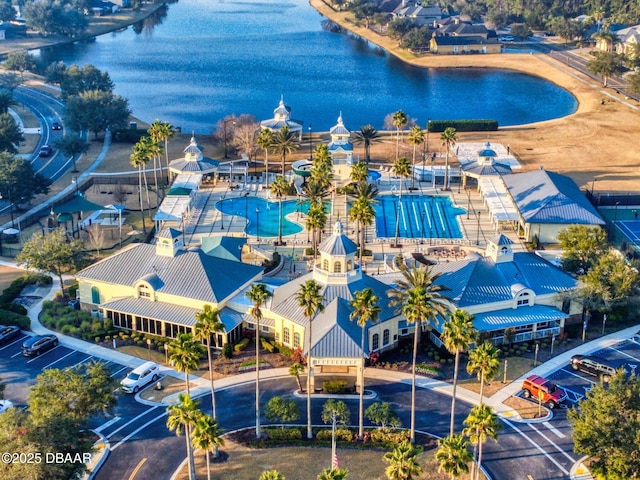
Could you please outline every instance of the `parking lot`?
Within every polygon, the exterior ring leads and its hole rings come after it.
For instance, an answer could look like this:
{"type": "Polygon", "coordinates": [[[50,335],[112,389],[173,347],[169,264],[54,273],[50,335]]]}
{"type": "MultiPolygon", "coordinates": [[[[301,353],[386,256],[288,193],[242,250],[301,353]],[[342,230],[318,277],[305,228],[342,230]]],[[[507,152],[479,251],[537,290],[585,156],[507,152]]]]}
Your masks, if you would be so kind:
{"type": "Polygon", "coordinates": [[[129,367],[110,361],[105,361],[88,354],[77,351],[59,344],[53,348],[37,356],[29,358],[22,355],[21,346],[29,336],[22,331],[19,336],[0,346],[0,381],[6,385],[4,396],[18,406],[26,405],[30,387],[35,384],[37,375],[48,368],[56,368],[60,369],[71,368],[94,361],[102,361],[107,367],[113,377],[119,382],[130,371],[129,367]]]}
{"type": "MultiPolygon", "coordinates": [[[[593,386],[601,380],[598,377],[579,371],[574,370],[568,362],[565,366],[544,377],[551,380],[567,392],[567,396],[566,407],[570,407],[579,402],[593,386]]],[[[615,344],[589,353],[589,356],[594,356],[603,358],[617,368],[624,367],[628,373],[636,372],[640,375],[640,370],[636,370],[640,365],[640,339],[637,337],[631,339],[618,342],[615,344]]]]}

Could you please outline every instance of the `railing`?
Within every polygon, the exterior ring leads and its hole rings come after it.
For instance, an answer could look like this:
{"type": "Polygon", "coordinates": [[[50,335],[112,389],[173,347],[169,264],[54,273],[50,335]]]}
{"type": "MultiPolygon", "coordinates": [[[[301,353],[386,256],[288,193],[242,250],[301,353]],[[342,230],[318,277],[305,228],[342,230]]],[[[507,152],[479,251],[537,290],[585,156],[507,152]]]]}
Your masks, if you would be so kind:
{"type": "MultiPolygon", "coordinates": [[[[560,333],[560,326],[539,330],[535,332],[531,331],[519,333],[515,334],[512,339],[511,343],[520,343],[543,338],[548,338],[554,336],[558,336],[560,333]]],[[[491,338],[492,343],[497,346],[504,344],[504,336],[496,336],[491,338]]]]}

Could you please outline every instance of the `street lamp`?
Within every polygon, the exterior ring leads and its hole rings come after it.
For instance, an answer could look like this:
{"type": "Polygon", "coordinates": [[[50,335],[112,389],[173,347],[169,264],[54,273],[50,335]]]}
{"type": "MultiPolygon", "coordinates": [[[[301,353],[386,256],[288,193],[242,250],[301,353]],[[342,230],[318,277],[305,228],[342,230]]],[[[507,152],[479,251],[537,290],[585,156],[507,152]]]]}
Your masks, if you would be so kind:
{"type": "Polygon", "coordinates": [[[311,162],[313,160],[312,151],[313,153],[312,144],[312,125],[310,124],[308,128],[309,132],[309,151],[310,156],[309,158],[311,162]]]}
{"type": "Polygon", "coordinates": [[[227,123],[232,122],[233,125],[237,124],[234,120],[230,119],[225,119],[227,120],[223,120],[223,131],[224,151],[224,158],[227,159],[229,158],[227,152],[227,123]]]}
{"type": "Polygon", "coordinates": [[[476,211],[477,221],[477,232],[476,245],[479,245],[480,227],[480,217],[481,213],[480,211],[476,211]]]}
{"type": "Polygon", "coordinates": [[[256,208],[256,217],[257,229],[256,233],[257,239],[257,243],[261,242],[260,241],[259,230],[259,208],[256,208]]]}
{"type": "Polygon", "coordinates": [[[468,199],[467,212],[467,220],[469,220],[470,216],[470,190],[467,190],[468,199]]]}
{"type": "Polygon", "coordinates": [[[615,241],[615,236],[616,228],[615,224],[617,220],[617,212],[618,206],[620,203],[619,201],[615,203],[614,210],[614,217],[612,225],[612,230],[611,234],[612,238],[612,241],[615,241]]]}
{"type": "Polygon", "coordinates": [[[221,230],[224,230],[223,215],[223,211],[222,206],[224,199],[224,198],[220,200],[219,204],[219,208],[221,216],[221,230]]]}
{"type": "Polygon", "coordinates": [[[436,186],[436,182],[434,166],[435,162],[436,154],[434,151],[431,158],[431,164],[432,168],[431,170],[433,185],[434,190],[436,186]]]}

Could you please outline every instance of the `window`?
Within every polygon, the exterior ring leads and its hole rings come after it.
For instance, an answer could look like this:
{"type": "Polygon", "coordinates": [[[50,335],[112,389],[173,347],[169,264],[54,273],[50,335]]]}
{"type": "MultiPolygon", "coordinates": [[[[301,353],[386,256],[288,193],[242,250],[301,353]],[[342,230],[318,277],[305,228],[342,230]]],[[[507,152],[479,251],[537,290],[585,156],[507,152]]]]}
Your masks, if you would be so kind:
{"type": "Polygon", "coordinates": [[[347,263],[347,271],[351,271],[353,268],[353,263],[350,259],[347,263]]]}
{"type": "Polygon", "coordinates": [[[334,273],[340,273],[341,271],[341,263],[337,261],[334,264],[334,273]]]}
{"type": "Polygon", "coordinates": [[[501,249],[501,255],[506,255],[508,252],[508,248],[503,246],[501,249]]]}
{"type": "Polygon", "coordinates": [[[145,285],[139,285],[138,290],[138,297],[141,298],[146,298],[151,299],[151,290],[145,285]]]}
{"type": "Polygon", "coordinates": [[[270,328],[267,326],[262,325],[260,329],[262,333],[268,333],[270,332],[270,328]]]}
{"type": "Polygon", "coordinates": [[[563,301],[562,305],[562,309],[561,309],[563,313],[568,314],[570,313],[571,305],[571,299],[569,298],[565,298],[563,301]]]}
{"type": "Polygon", "coordinates": [[[517,300],[517,306],[529,305],[530,301],[529,294],[528,292],[523,292],[525,293],[520,294],[517,300]]]}
{"type": "Polygon", "coordinates": [[[296,348],[300,347],[300,334],[296,332],[295,331],[293,338],[294,338],[294,342],[293,344],[294,348],[296,348]]]}
{"type": "Polygon", "coordinates": [[[389,329],[385,329],[383,332],[383,345],[385,346],[389,344],[390,334],[390,333],[389,329]]]}
{"type": "Polygon", "coordinates": [[[283,343],[285,344],[289,344],[290,342],[290,332],[289,328],[284,328],[283,331],[283,343]]]}
{"type": "Polygon", "coordinates": [[[101,303],[100,300],[100,292],[97,286],[92,286],[91,291],[92,303],[97,305],[101,303]]]}
{"type": "Polygon", "coordinates": [[[379,333],[378,335],[377,333],[373,335],[372,340],[372,350],[374,351],[379,349],[379,333]]]}
{"type": "Polygon", "coordinates": [[[324,259],[322,263],[322,269],[328,271],[329,269],[329,261],[326,259],[324,259]]]}

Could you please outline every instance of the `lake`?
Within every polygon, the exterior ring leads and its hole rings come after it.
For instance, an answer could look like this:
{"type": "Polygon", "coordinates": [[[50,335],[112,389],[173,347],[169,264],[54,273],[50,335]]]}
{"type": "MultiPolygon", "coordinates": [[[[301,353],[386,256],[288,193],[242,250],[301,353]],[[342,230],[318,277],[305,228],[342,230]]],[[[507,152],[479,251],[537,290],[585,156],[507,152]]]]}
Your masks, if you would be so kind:
{"type": "Polygon", "coordinates": [[[159,119],[196,133],[210,133],[212,125],[227,114],[252,114],[259,120],[271,118],[281,96],[292,109],[292,116],[317,131],[325,131],[335,124],[340,111],[347,126],[353,130],[368,123],[382,129],[385,115],[401,109],[424,126],[428,119],[496,119],[501,126],[525,124],[566,116],[577,109],[577,101],[569,92],[541,78],[508,71],[480,69],[424,69],[410,66],[387,54],[379,48],[349,34],[333,33],[322,27],[324,18],[304,0],[258,1],[181,0],[169,6],[165,17],[99,37],[93,41],[41,53],[47,61],[62,60],[67,63],[92,64],[109,73],[116,86],[116,92],[128,99],[135,116],[147,122],[159,119]]]}

